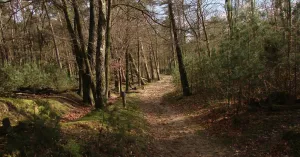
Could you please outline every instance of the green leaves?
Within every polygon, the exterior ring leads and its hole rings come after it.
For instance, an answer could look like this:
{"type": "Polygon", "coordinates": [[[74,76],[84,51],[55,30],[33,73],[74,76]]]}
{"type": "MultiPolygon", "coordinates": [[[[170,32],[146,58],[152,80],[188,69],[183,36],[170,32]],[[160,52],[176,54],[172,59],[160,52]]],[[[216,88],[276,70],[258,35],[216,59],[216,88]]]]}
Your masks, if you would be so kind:
{"type": "Polygon", "coordinates": [[[53,65],[49,65],[41,67],[36,65],[37,64],[26,64],[22,66],[7,66],[1,69],[0,70],[0,93],[16,91],[19,88],[31,88],[36,89],[51,88],[57,90],[64,90],[72,88],[75,86],[75,80],[74,80],[68,76],[66,71],[59,69],[57,66],[53,65]]]}

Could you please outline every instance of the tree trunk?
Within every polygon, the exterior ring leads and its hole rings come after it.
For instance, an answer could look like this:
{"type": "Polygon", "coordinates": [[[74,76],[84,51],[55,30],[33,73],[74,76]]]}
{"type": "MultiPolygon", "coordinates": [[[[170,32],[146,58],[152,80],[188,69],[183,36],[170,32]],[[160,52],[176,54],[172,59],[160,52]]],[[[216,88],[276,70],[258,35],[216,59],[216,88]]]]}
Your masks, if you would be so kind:
{"type": "Polygon", "coordinates": [[[288,20],[287,18],[288,24],[288,47],[287,56],[288,76],[288,93],[291,94],[292,90],[292,85],[291,72],[290,57],[292,45],[292,15],[291,0],[286,0],[287,2],[287,16],[288,20]]]}
{"type": "Polygon", "coordinates": [[[131,83],[130,85],[131,87],[134,83],[134,77],[133,66],[133,62],[131,62],[130,65],[130,71],[131,83]]]}
{"type": "Polygon", "coordinates": [[[154,54],[153,56],[154,53],[152,47],[149,47],[150,53],[149,55],[150,61],[151,77],[151,79],[154,80],[155,79],[154,70],[153,64],[154,60],[153,57],[154,59],[154,54]]]}
{"type": "Polygon", "coordinates": [[[115,47],[112,47],[113,46],[111,43],[110,47],[111,45],[111,57],[113,60],[117,62],[117,65],[114,69],[113,67],[114,73],[114,85],[115,89],[119,94],[120,90],[120,84],[119,79],[120,81],[119,76],[119,69],[121,68],[117,67],[121,65],[120,63],[120,59],[116,57],[117,51],[113,48],[115,47]]]}
{"type": "MultiPolygon", "coordinates": [[[[229,37],[231,41],[233,37],[233,28],[232,11],[232,1],[230,0],[225,0],[225,2],[227,13],[227,18],[229,29],[229,37]]],[[[231,93],[230,86],[231,88],[231,71],[230,66],[229,67],[228,65],[227,72],[228,79],[227,90],[226,88],[227,92],[227,99],[228,107],[230,106],[232,94],[231,93]]],[[[230,51],[227,51],[227,61],[229,65],[231,64],[231,59],[230,55],[231,55],[230,51]]],[[[230,47],[231,49],[232,51],[232,46],[230,47]]]]}
{"type": "Polygon", "coordinates": [[[138,84],[139,86],[143,83],[144,84],[146,83],[142,80],[141,75],[141,73],[140,68],[141,70],[140,65],[140,42],[138,38],[138,47],[137,45],[138,49],[137,56],[138,57],[137,64],[137,69],[138,75],[137,73],[138,80],[138,84]]]}
{"type": "Polygon", "coordinates": [[[171,44],[171,50],[170,65],[170,73],[172,69],[171,70],[172,66],[173,66],[175,69],[177,65],[176,58],[176,50],[174,41],[173,28],[172,24],[171,23],[170,30],[171,44]]]}
{"type": "Polygon", "coordinates": [[[94,0],[90,0],[90,12],[89,27],[89,31],[88,48],[88,58],[91,66],[95,65],[94,64],[94,58],[93,60],[94,53],[95,49],[94,51],[95,34],[95,26],[96,28],[95,19],[95,4],[94,0]]]}
{"type": "Polygon", "coordinates": [[[66,47],[64,48],[66,49],[67,61],[68,75],[71,79],[73,76],[73,70],[70,59],[71,56],[69,50],[68,52],[66,47]]]}
{"type": "Polygon", "coordinates": [[[172,0],[168,0],[168,5],[171,23],[173,30],[174,41],[176,48],[177,57],[179,66],[179,70],[180,74],[181,82],[183,93],[184,96],[188,96],[191,95],[190,89],[188,81],[187,75],[184,64],[181,50],[178,39],[176,27],[173,11],[172,2],[172,0]]]}
{"type": "MultiPolygon", "coordinates": [[[[122,74],[122,67],[119,67],[119,92],[121,97],[123,92],[123,88],[122,81],[123,83],[122,74]]],[[[120,62],[119,61],[119,63],[120,63],[120,62]]]]}
{"type": "Polygon", "coordinates": [[[105,84],[106,82],[105,91],[105,96],[107,100],[108,98],[109,89],[110,79],[110,68],[109,70],[110,62],[110,54],[111,48],[110,43],[111,45],[110,32],[110,27],[111,11],[111,0],[107,0],[107,15],[106,20],[107,18],[106,26],[105,43],[105,84]]]}
{"type": "Polygon", "coordinates": [[[96,94],[95,105],[96,109],[103,109],[104,107],[105,101],[104,103],[105,97],[105,30],[106,22],[107,22],[105,18],[105,11],[106,9],[105,0],[99,0],[99,11],[98,26],[97,33],[98,37],[97,39],[96,58],[96,83],[97,81],[96,88],[96,94]]]}
{"type": "Polygon", "coordinates": [[[42,31],[38,26],[37,24],[37,31],[39,34],[38,39],[39,37],[38,45],[39,43],[39,55],[38,55],[36,60],[38,60],[38,64],[40,67],[42,63],[42,59],[43,47],[43,35],[42,31]]]}
{"type": "Polygon", "coordinates": [[[60,53],[58,48],[56,38],[55,39],[55,34],[51,20],[51,19],[49,15],[47,5],[44,4],[47,17],[49,21],[49,25],[51,30],[52,36],[52,40],[54,45],[56,57],[57,63],[60,68],[61,69],[62,69],[62,65],[60,57],[60,53]]]}
{"type": "Polygon", "coordinates": [[[153,54],[154,56],[154,60],[156,71],[158,81],[161,80],[160,75],[160,66],[158,58],[158,45],[157,34],[156,36],[155,40],[156,38],[156,42],[155,53],[153,54]]]}
{"type": "Polygon", "coordinates": [[[144,49],[143,44],[144,43],[140,42],[141,46],[141,55],[143,59],[145,70],[148,82],[151,82],[151,79],[148,66],[146,58],[144,54],[144,49]]]}
{"type": "Polygon", "coordinates": [[[85,51],[85,43],[83,34],[82,30],[82,26],[80,18],[80,16],[76,0],[73,0],[72,3],[73,8],[74,12],[74,22],[76,26],[79,40],[80,44],[80,48],[82,56],[83,62],[84,60],[85,68],[84,75],[86,75],[82,78],[87,81],[82,81],[84,89],[85,88],[88,88],[83,90],[83,98],[84,102],[92,104],[92,99],[90,93],[92,91],[93,96],[96,97],[96,89],[95,84],[92,78],[93,78],[93,74],[92,71],[88,57],[87,53],[85,51]]]}
{"type": "MultiPolygon", "coordinates": [[[[200,16],[198,12],[199,12],[199,6],[201,7],[197,2],[197,9],[196,14],[197,12],[197,29],[193,28],[193,24],[189,21],[187,16],[185,12],[183,12],[185,18],[188,24],[191,29],[191,30],[194,34],[196,42],[196,52],[200,58],[201,55],[200,50],[200,31],[201,33],[200,28],[200,17],[198,17],[199,15],[200,16]]],[[[199,0],[198,1],[199,3],[199,0]]]]}
{"type": "MultiPolygon", "coordinates": [[[[83,70],[82,57],[82,53],[81,55],[80,50],[76,35],[75,31],[72,26],[71,20],[69,16],[67,5],[65,0],[62,0],[63,6],[63,8],[62,8],[65,18],[67,26],[67,29],[71,38],[71,41],[76,60],[78,67],[79,83],[78,87],[79,86],[78,94],[81,95],[82,91],[82,76],[83,70]]],[[[74,26],[75,28],[75,25],[74,26]]]]}
{"type": "Polygon", "coordinates": [[[131,54],[132,53],[129,53],[129,57],[130,61],[131,62],[133,67],[132,67],[137,77],[138,79],[139,77],[139,81],[140,80],[142,85],[145,85],[145,83],[143,79],[141,78],[140,73],[138,70],[137,65],[136,67],[135,61],[131,54]]]}
{"type": "Polygon", "coordinates": [[[225,0],[225,2],[227,13],[227,19],[229,27],[230,36],[234,35],[233,34],[233,30],[232,15],[232,4],[231,0],[225,0]]]}
{"type": "Polygon", "coordinates": [[[79,89],[82,89],[82,87],[89,88],[89,90],[86,89],[78,92],[79,93],[83,92],[83,96],[84,102],[89,102],[89,104],[91,99],[90,94],[90,89],[92,89],[92,91],[95,98],[95,87],[94,83],[92,79],[92,73],[90,67],[91,69],[86,53],[83,51],[85,51],[83,37],[80,20],[79,13],[76,2],[77,1],[73,0],[73,7],[75,15],[74,18],[74,27],[73,29],[72,24],[69,16],[68,9],[66,2],[66,0],[62,0],[63,7],[62,8],[65,18],[67,26],[67,29],[70,35],[74,53],[75,54],[79,72],[79,80],[80,86],[79,84],[79,89]],[[76,33],[76,29],[79,36],[80,45],[78,42],[78,38],[76,33]],[[89,80],[85,81],[83,81],[87,79],[89,80]]]}
{"type": "MultiPolygon", "coordinates": [[[[83,71],[84,67],[83,60],[78,56],[76,56],[76,60],[78,69],[78,79],[79,77],[78,82],[78,88],[79,86],[78,91],[78,95],[83,96],[83,81],[84,69],[83,71]]],[[[76,51],[75,49],[74,51],[76,51]]]]}
{"type": "Polygon", "coordinates": [[[129,46],[127,46],[125,54],[125,61],[126,63],[125,64],[126,68],[125,66],[126,70],[126,80],[125,89],[127,93],[129,90],[129,51],[128,53],[129,49],[129,46]]]}
{"type": "Polygon", "coordinates": [[[202,0],[201,1],[200,3],[199,1],[201,0],[198,0],[198,4],[200,8],[199,8],[202,24],[203,30],[205,37],[206,45],[208,53],[208,56],[211,57],[211,53],[209,40],[207,32],[205,23],[205,19],[202,8],[201,6],[202,6],[202,0]]]}
{"type": "Polygon", "coordinates": [[[0,43],[1,47],[0,49],[2,57],[2,63],[4,67],[5,63],[9,63],[9,50],[6,45],[6,40],[4,36],[3,26],[2,21],[2,12],[0,9],[0,30],[1,28],[0,33],[1,37],[0,38],[0,43]]]}

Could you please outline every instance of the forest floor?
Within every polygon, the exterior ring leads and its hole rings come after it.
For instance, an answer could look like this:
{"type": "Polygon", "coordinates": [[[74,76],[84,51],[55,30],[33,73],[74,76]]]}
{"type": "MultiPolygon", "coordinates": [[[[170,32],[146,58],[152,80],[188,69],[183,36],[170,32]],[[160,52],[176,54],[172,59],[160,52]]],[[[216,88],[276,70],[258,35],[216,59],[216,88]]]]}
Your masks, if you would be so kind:
{"type": "Polygon", "coordinates": [[[74,93],[66,93],[59,95],[23,95],[12,98],[0,98],[0,120],[6,117],[10,118],[13,128],[8,135],[1,136],[1,123],[0,127],[0,156],[6,153],[22,151],[29,156],[38,156],[42,154],[46,156],[126,156],[173,157],[248,156],[300,156],[300,110],[269,111],[260,108],[255,111],[248,111],[246,105],[239,109],[238,116],[234,105],[228,106],[221,102],[214,102],[208,103],[204,101],[203,95],[197,94],[187,97],[182,97],[172,82],[172,76],[163,75],[161,81],[154,82],[147,85],[142,89],[127,93],[127,108],[123,108],[122,101],[117,95],[108,101],[112,103],[105,110],[95,111],[92,107],[82,104],[81,98],[74,93]],[[28,123],[25,128],[22,122],[28,123]]]}
{"type": "Polygon", "coordinates": [[[221,144],[217,143],[217,140],[212,137],[206,135],[201,133],[204,128],[195,121],[188,120],[195,115],[187,113],[183,110],[178,110],[172,106],[173,105],[167,102],[162,98],[176,90],[172,82],[172,76],[163,76],[162,80],[144,87],[146,88],[141,93],[137,95],[141,100],[140,106],[145,118],[149,125],[149,134],[150,138],[149,151],[149,156],[159,156],[163,157],[168,156],[189,157],[210,156],[226,156],[229,152],[229,148],[221,144]]]}
{"type": "Polygon", "coordinates": [[[289,110],[271,111],[260,108],[254,111],[249,109],[247,105],[241,106],[237,115],[235,104],[228,106],[224,103],[220,102],[212,101],[208,103],[204,101],[203,95],[197,94],[187,97],[183,97],[174,86],[171,76],[162,76],[162,80],[148,85],[136,95],[140,100],[140,107],[148,126],[147,132],[149,139],[147,156],[159,156],[163,157],[168,156],[176,157],[225,156],[293,156],[300,156],[300,110],[289,110]]]}

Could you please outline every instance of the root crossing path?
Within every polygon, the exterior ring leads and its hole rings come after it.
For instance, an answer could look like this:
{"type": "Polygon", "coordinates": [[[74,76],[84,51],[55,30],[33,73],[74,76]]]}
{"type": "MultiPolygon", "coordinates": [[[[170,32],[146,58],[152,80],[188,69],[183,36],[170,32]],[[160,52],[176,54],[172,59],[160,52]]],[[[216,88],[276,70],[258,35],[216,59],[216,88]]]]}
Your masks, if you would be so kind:
{"type": "Polygon", "coordinates": [[[147,156],[164,157],[197,157],[206,156],[210,157],[221,156],[232,156],[228,154],[228,150],[223,146],[219,144],[216,144],[215,140],[211,139],[207,136],[200,132],[204,129],[195,122],[189,121],[189,115],[183,111],[179,111],[172,109],[171,105],[162,101],[163,96],[174,91],[174,87],[172,83],[172,76],[163,76],[161,81],[148,85],[139,95],[142,102],[140,106],[145,118],[149,125],[149,133],[151,140],[147,156]]]}

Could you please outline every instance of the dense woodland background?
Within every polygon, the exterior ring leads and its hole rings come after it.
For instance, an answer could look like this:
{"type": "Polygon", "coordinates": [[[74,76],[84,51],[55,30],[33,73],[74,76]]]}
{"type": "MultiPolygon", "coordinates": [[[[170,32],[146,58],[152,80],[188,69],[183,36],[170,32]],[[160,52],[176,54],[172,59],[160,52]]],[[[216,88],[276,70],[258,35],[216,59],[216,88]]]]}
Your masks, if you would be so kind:
{"type": "Polygon", "coordinates": [[[91,90],[95,98],[99,96],[98,85],[103,86],[100,90],[103,96],[107,98],[109,90],[119,88],[119,70],[122,75],[122,81],[126,81],[126,92],[130,86],[138,82],[143,84],[159,77],[159,72],[168,73],[174,72],[178,76],[177,43],[181,50],[183,62],[178,65],[186,68],[180,74],[187,73],[190,93],[202,93],[207,100],[221,100],[225,98],[229,101],[238,100],[242,102],[249,101],[250,98],[262,98],[273,92],[284,92],[294,96],[299,95],[299,76],[298,29],[299,22],[298,3],[291,1],[239,1],[218,1],[175,1],[173,7],[174,29],[171,21],[169,10],[166,6],[167,2],[145,1],[114,1],[110,2],[78,1],[13,1],[1,4],[1,92],[13,91],[19,88],[53,88],[63,90],[73,86],[79,88],[78,93],[84,96],[84,101],[91,103],[92,96],[88,96],[91,90]],[[175,42],[172,30],[176,30],[178,42],[175,42]]]}
{"type": "Polygon", "coordinates": [[[300,2],[292,0],[173,0],[76,0],[0,0],[0,92],[3,97],[9,97],[17,93],[38,94],[57,94],[72,91],[76,91],[85,104],[104,110],[109,104],[110,96],[114,94],[125,96],[124,92],[129,92],[141,88],[147,84],[161,79],[161,74],[173,76],[177,91],[181,92],[183,96],[197,95],[205,104],[221,104],[238,115],[246,108],[253,110],[295,110],[299,108],[300,84],[300,39],[300,2]]]}

